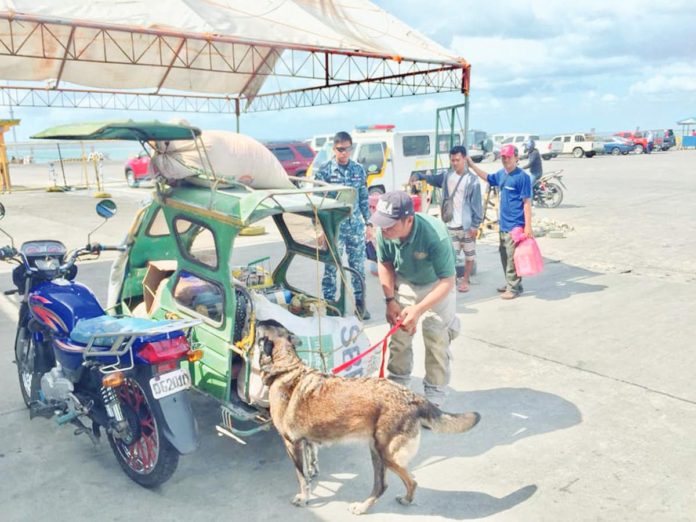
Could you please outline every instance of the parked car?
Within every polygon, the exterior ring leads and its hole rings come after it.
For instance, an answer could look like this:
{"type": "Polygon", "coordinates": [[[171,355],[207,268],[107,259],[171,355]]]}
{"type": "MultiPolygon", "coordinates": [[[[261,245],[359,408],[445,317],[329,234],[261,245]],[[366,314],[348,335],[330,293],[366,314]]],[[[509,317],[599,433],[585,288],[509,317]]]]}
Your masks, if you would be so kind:
{"type": "Polygon", "coordinates": [[[265,145],[278,159],[289,176],[305,177],[308,169],[311,164],[315,154],[314,150],[304,142],[298,141],[288,141],[284,142],[267,142],[265,145]]]}
{"type": "Polygon", "coordinates": [[[659,129],[652,131],[654,136],[654,149],[659,149],[663,151],[667,151],[668,150],[676,145],[676,139],[674,133],[672,129],[659,129]]]}
{"type": "Polygon", "coordinates": [[[576,133],[574,134],[570,134],[555,136],[552,140],[552,142],[561,142],[563,147],[562,152],[564,154],[572,154],[574,157],[579,158],[585,157],[590,158],[597,154],[604,154],[604,147],[602,142],[594,140],[589,136],[582,133],[576,133]]]}
{"type": "Polygon", "coordinates": [[[616,136],[605,138],[604,145],[604,152],[607,154],[618,155],[622,154],[625,155],[634,150],[634,144],[626,139],[616,136]]]}
{"type": "Polygon", "coordinates": [[[143,181],[149,179],[148,169],[149,170],[150,157],[144,152],[142,152],[137,156],[126,161],[125,168],[125,175],[127,183],[129,187],[137,188],[142,180],[143,181]]]}
{"type": "Polygon", "coordinates": [[[642,132],[636,131],[621,131],[614,134],[614,136],[618,136],[630,141],[634,144],[635,148],[633,149],[638,153],[642,153],[646,151],[648,147],[647,143],[647,139],[642,132]]]}

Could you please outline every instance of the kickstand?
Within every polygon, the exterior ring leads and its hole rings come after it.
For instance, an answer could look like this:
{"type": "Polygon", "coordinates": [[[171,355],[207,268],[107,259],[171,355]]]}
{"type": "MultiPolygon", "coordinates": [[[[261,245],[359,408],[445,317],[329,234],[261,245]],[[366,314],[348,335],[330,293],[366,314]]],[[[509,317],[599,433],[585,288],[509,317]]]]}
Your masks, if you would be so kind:
{"type": "Polygon", "coordinates": [[[81,420],[76,418],[71,421],[78,428],[74,431],[74,435],[87,434],[94,446],[97,446],[100,440],[99,436],[98,425],[97,427],[97,431],[95,434],[94,427],[94,423],[91,429],[84,425],[81,420]]]}

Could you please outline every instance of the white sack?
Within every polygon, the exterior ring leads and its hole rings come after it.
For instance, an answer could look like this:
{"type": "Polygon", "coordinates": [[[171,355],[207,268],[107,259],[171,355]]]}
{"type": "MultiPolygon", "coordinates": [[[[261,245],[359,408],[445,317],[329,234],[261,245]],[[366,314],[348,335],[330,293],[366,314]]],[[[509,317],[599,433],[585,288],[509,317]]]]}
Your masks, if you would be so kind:
{"type": "MultiPolygon", "coordinates": [[[[370,345],[369,340],[362,330],[362,325],[356,316],[342,317],[321,317],[321,350],[323,357],[319,352],[319,317],[298,317],[279,305],[271,302],[262,294],[253,294],[257,321],[271,319],[276,320],[302,341],[301,345],[296,348],[299,356],[307,365],[329,374],[333,369],[350,360],[366,350],[370,345]]],[[[259,406],[268,407],[268,388],[261,382],[260,367],[260,348],[254,343],[251,354],[252,365],[249,383],[249,403],[259,406]]],[[[357,377],[374,375],[378,370],[381,360],[381,348],[378,348],[338,374],[345,377],[357,377]]],[[[238,378],[238,395],[245,400],[244,389],[244,378],[238,378]]],[[[241,367],[240,377],[244,375],[245,367],[241,367]]]]}
{"type": "Polygon", "coordinates": [[[218,178],[239,182],[256,189],[291,189],[295,187],[288,179],[285,171],[278,159],[263,144],[248,136],[227,131],[204,131],[198,141],[198,149],[194,140],[187,140],[155,143],[157,151],[150,164],[153,175],[160,175],[169,179],[181,179],[200,173],[209,172],[211,167],[218,178]]]}

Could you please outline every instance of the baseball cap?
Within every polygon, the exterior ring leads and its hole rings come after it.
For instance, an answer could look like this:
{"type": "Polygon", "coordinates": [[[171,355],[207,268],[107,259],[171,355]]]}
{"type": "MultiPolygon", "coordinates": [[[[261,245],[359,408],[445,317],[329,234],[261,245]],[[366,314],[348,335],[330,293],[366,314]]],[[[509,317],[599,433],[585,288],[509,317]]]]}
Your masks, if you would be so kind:
{"type": "Polygon", "coordinates": [[[381,228],[387,228],[392,226],[399,220],[405,217],[414,215],[414,210],[413,203],[410,196],[405,191],[393,191],[384,194],[379,197],[375,210],[370,219],[370,223],[381,228]]]}
{"type": "Polygon", "coordinates": [[[506,144],[508,145],[504,145],[500,150],[500,153],[501,157],[509,157],[516,156],[518,155],[517,150],[515,146],[511,144],[506,144]]]}

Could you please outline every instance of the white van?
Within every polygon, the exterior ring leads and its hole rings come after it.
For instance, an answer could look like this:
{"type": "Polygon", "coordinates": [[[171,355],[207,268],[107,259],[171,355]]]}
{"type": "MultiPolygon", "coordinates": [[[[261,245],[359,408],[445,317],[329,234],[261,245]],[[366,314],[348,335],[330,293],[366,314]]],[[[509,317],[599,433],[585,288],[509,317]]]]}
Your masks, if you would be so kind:
{"type": "Polygon", "coordinates": [[[518,133],[514,134],[498,134],[494,135],[494,141],[497,139],[496,143],[501,147],[508,144],[512,144],[517,148],[520,159],[525,159],[528,155],[524,145],[530,139],[534,140],[536,147],[543,159],[548,160],[556,157],[562,153],[562,146],[555,142],[548,140],[541,140],[539,135],[527,133],[518,133]]]}
{"type": "Polygon", "coordinates": [[[307,140],[307,142],[314,151],[317,152],[326,144],[333,144],[334,134],[325,134],[323,135],[317,135],[313,136],[310,140],[307,140]]]}
{"type": "MultiPolygon", "coordinates": [[[[449,168],[449,149],[462,143],[462,135],[458,132],[451,136],[441,134],[436,145],[434,130],[409,131],[397,131],[393,125],[376,125],[356,128],[351,134],[353,141],[353,151],[350,158],[362,165],[367,173],[367,183],[370,194],[379,194],[394,190],[402,190],[413,173],[423,173],[434,170],[435,153],[438,152],[438,168],[449,168]]],[[[332,156],[332,146],[327,142],[318,152],[308,174],[317,169],[332,156]]],[[[483,151],[472,149],[470,154],[477,163],[483,158],[483,151]]]]}
{"type": "MultiPolygon", "coordinates": [[[[404,188],[412,174],[432,171],[435,164],[435,155],[438,154],[438,168],[449,168],[449,150],[454,146],[462,144],[462,135],[459,131],[452,135],[441,133],[437,143],[435,143],[435,130],[407,131],[398,131],[391,125],[378,125],[378,126],[358,128],[352,134],[354,145],[353,160],[363,165],[368,176],[367,183],[371,193],[381,193],[404,188]]],[[[470,154],[475,161],[481,161],[484,152],[472,150],[470,154]]]]}

